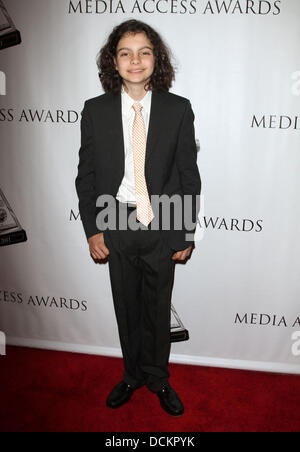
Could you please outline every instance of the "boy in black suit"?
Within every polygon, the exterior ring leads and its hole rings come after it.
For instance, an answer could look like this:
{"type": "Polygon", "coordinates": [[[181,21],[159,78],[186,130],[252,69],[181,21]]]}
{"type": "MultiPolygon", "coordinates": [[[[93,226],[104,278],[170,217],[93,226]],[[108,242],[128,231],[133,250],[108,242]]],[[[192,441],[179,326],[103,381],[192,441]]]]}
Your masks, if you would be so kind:
{"type": "Polygon", "coordinates": [[[168,92],[174,78],[174,71],[170,61],[170,53],[158,33],[145,23],[130,19],[114,29],[99,54],[98,63],[100,79],[106,94],[86,101],[82,114],[81,130],[82,136],[76,185],[79,201],[79,208],[91,255],[96,260],[108,258],[111,286],[125,368],[123,380],[114,387],[107,399],[107,405],[111,408],[116,408],[127,402],[135,390],[146,384],[151,391],[157,394],[164,410],[175,417],[184,413],[184,407],[178,395],[169,384],[168,364],[170,348],[170,320],[171,288],[176,260],[183,261],[190,256],[194,244],[193,235],[198,217],[201,182],[197,164],[197,153],[194,130],[194,115],[189,100],[168,92]],[[192,228],[186,230],[185,223],[178,229],[170,212],[170,203],[162,204],[162,217],[154,205],[153,198],[165,195],[169,200],[175,195],[175,206],[182,207],[181,220],[185,206],[185,198],[190,197],[192,228]],[[116,228],[104,223],[104,207],[97,197],[109,194],[113,200],[113,210],[116,215],[116,228]],[[166,211],[170,222],[166,228],[161,221],[166,211]],[[121,215],[126,218],[126,228],[119,227],[121,215]],[[133,217],[138,229],[131,227],[133,217]],[[157,219],[156,228],[151,228],[157,219]]]}

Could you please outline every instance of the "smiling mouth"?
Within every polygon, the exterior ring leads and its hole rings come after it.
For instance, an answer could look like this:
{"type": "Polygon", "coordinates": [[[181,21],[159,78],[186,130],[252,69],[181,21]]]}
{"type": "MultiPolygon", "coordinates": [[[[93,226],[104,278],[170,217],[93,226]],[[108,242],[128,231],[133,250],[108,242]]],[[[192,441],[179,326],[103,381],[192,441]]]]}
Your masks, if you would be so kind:
{"type": "Polygon", "coordinates": [[[127,71],[130,73],[140,73],[144,71],[142,70],[137,70],[133,71],[127,71]]]}

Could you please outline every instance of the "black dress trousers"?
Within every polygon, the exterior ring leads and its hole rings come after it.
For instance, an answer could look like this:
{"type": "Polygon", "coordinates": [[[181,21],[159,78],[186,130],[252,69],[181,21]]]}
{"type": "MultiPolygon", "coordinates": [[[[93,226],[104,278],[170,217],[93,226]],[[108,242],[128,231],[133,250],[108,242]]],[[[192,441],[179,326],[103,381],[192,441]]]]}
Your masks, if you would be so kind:
{"type": "Polygon", "coordinates": [[[174,275],[175,261],[171,259],[174,252],[162,238],[160,230],[151,230],[150,224],[136,230],[127,229],[121,230],[119,226],[119,208],[126,210],[125,217],[134,216],[136,223],[141,224],[136,218],[136,208],[127,205],[116,201],[117,229],[108,228],[104,232],[104,241],[110,253],[108,259],[110,279],[113,299],[125,369],[123,380],[136,388],[146,384],[151,391],[159,391],[169,378],[168,365],[170,350],[170,331],[171,297],[174,275]]]}

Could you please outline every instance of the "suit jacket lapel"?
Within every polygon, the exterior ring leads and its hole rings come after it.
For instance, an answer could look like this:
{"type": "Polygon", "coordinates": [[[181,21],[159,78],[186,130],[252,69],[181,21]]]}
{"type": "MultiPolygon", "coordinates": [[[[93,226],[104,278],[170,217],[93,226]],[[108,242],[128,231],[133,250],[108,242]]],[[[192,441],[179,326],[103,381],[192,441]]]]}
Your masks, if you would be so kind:
{"type": "Polygon", "coordinates": [[[146,153],[145,162],[145,166],[153,152],[156,143],[159,137],[160,132],[162,131],[165,118],[164,112],[163,105],[165,98],[161,92],[157,91],[153,91],[152,94],[151,110],[150,112],[149,125],[147,139],[146,153]]]}

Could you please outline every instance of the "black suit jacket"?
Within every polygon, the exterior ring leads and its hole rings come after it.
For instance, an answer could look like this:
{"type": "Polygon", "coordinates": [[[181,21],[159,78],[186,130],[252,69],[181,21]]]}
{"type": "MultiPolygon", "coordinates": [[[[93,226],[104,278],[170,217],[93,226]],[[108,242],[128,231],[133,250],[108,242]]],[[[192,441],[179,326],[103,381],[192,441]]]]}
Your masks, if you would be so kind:
{"type": "MultiPolygon", "coordinates": [[[[194,233],[200,206],[201,181],[197,164],[197,151],[194,127],[194,114],[189,100],[173,93],[153,90],[145,159],[145,175],[150,201],[152,195],[170,195],[179,194],[182,200],[184,194],[192,195],[192,219],[194,223],[194,228],[188,231],[184,226],[179,230],[174,229],[174,225],[171,219],[170,230],[162,230],[163,236],[173,250],[182,250],[193,244],[195,240],[186,240],[186,233],[194,233]]],[[[82,112],[81,127],[81,146],[79,152],[78,174],[75,181],[79,202],[79,210],[87,239],[93,235],[102,231],[96,226],[96,218],[101,208],[95,206],[98,195],[109,194],[115,198],[123,178],[125,161],[122,116],[121,91],[117,93],[108,93],[86,101],[82,112]]]]}

